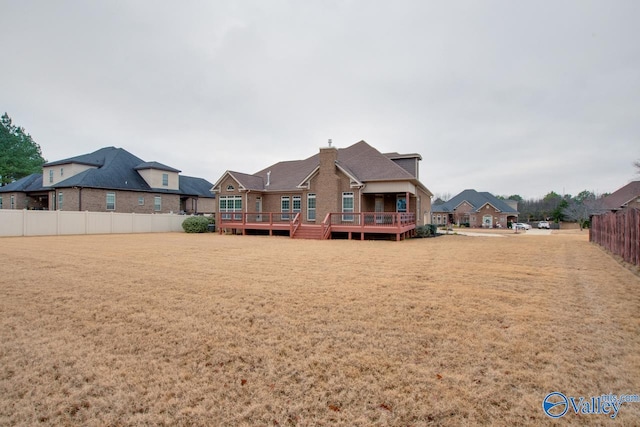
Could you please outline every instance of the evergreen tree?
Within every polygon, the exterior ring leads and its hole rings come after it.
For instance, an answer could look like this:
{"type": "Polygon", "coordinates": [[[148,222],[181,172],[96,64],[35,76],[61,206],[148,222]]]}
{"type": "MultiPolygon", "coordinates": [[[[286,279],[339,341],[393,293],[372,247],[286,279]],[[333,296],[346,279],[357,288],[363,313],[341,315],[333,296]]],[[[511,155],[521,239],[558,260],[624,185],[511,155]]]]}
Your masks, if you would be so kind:
{"type": "Polygon", "coordinates": [[[6,112],[0,119],[0,187],[5,185],[30,174],[41,172],[42,165],[46,162],[42,155],[41,148],[23,128],[13,125],[11,119],[6,112]]]}

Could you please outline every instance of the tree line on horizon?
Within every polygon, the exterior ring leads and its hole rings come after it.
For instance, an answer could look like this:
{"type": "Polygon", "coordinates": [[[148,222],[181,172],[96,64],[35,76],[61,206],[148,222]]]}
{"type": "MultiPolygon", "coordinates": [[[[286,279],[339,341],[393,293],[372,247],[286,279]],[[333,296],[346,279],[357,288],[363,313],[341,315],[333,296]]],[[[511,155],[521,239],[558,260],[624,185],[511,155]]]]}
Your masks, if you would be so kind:
{"type": "Polygon", "coordinates": [[[561,195],[553,191],[550,192],[541,198],[524,199],[518,195],[504,196],[498,196],[498,198],[514,200],[518,201],[518,206],[519,218],[524,221],[528,222],[539,221],[549,221],[557,223],[565,221],[571,221],[578,222],[581,227],[588,225],[589,217],[594,214],[602,213],[604,209],[603,199],[610,193],[597,194],[588,190],[583,190],[575,196],[569,194],[561,195]]]}

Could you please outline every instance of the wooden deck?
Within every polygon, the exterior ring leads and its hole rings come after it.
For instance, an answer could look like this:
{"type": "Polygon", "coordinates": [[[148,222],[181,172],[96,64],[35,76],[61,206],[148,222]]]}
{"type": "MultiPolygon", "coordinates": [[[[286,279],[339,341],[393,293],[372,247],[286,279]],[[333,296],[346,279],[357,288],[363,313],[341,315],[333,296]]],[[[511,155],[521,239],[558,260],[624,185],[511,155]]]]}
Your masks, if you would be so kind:
{"type": "Polygon", "coordinates": [[[340,212],[327,214],[321,223],[302,223],[300,213],[237,213],[220,213],[217,227],[220,233],[230,230],[234,230],[246,234],[253,232],[266,232],[270,235],[283,234],[293,238],[320,239],[329,239],[337,237],[343,237],[349,239],[356,238],[363,240],[369,237],[388,235],[398,241],[415,235],[416,222],[414,213],[380,212],[366,212],[362,213],[340,212]]]}

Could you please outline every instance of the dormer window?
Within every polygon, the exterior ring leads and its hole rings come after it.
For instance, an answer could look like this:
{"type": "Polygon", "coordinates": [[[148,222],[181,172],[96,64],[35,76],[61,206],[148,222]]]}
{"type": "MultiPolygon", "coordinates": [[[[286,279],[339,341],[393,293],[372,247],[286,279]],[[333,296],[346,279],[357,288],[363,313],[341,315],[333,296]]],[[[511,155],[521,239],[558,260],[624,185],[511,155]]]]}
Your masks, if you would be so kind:
{"type": "Polygon", "coordinates": [[[163,173],[162,176],[162,185],[164,186],[168,186],[168,175],[167,173],[163,173]]]}
{"type": "Polygon", "coordinates": [[[226,189],[226,191],[230,192],[235,190],[235,189],[233,185],[228,185],[226,189]]]}

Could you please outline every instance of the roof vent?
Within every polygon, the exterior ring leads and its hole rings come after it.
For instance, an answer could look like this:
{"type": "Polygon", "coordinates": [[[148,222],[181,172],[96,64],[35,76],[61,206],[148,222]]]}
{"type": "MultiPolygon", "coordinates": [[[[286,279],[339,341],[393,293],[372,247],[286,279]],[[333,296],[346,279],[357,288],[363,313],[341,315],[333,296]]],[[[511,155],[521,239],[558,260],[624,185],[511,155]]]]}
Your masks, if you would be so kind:
{"type": "Polygon", "coordinates": [[[268,187],[270,184],[270,179],[271,171],[268,171],[267,174],[267,181],[266,186],[268,187]]]}

